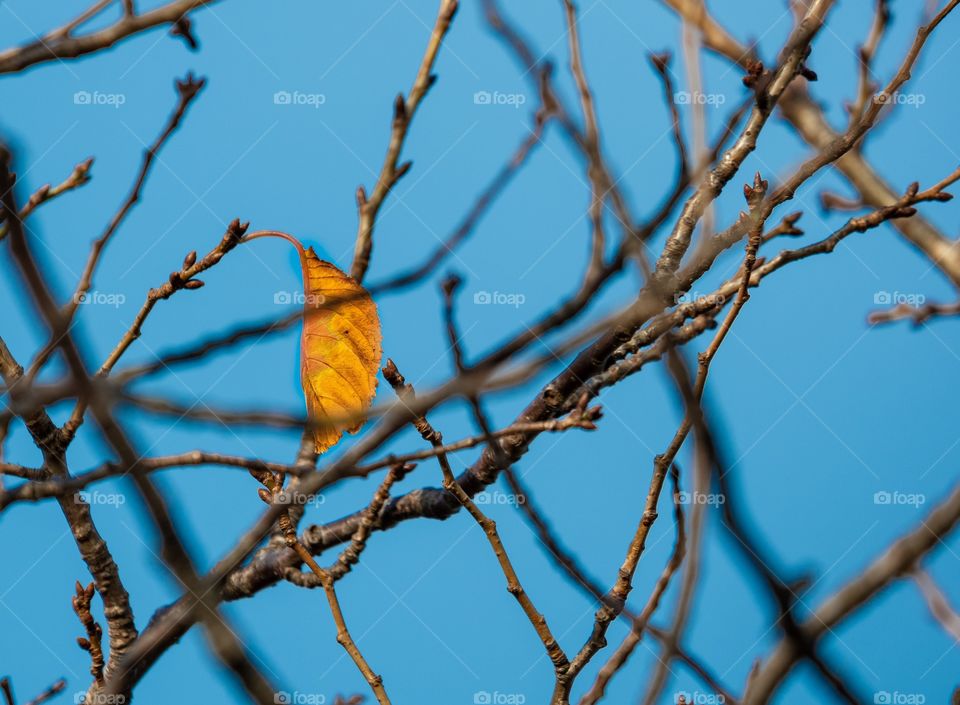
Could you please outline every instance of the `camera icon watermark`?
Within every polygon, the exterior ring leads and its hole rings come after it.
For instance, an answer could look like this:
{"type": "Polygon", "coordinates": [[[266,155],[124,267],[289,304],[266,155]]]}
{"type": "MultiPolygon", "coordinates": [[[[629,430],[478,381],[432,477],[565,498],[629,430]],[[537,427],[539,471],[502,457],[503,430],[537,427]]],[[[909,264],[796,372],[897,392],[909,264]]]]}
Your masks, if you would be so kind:
{"type": "Polygon", "coordinates": [[[722,306],[727,299],[721,294],[713,292],[705,294],[697,291],[691,291],[680,294],[674,294],[674,302],[676,305],[687,304],[693,304],[711,306],[722,306]]]}
{"type": "Polygon", "coordinates": [[[678,691],[674,693],[673,702],[677,705],[723,705],[725,702],[725,695],[713,693],[696,691],[678,691]]]}
{"type": "Polygon", "coordinates": [[[879,491],[874,493],[873,498],[873,504],[883,506],[909,506],[918,508],[926,503],[926,498],[925,494],[919,493],[906,493],[898,491],[879,491]]]}
{"type": "Polygon", "coordinates": [[[518,506],[526,504],[526,497],[522,494],[507,493],[497,490],[492,491],[485,491],[477,494],[473,499],[476,505],[497,505],[518,506]]]}
{"type": "Polygon", "coordinates": [[[309,93],[298,91],[289,91],[281,90],[273,94],[273,102],[275,105],[294,106],[303,106],[312,107],[316,109],[327,102],[325,94],[319,93],[309,93]]]}
{"type": "Polygon", "coordinates": [[[474,293],[473,300],[475,305],[509,305],[518,308],[525,303],[525,295],[518,293],[505,293],[497,291],[491,292],[482,290],[474,293]]]}
{"type": "Polygon", "coordinates": [[[277,305],[292,305],[290,304],[317,306],[323,305],[326,301],[325,295],[312,293],[308,294],[298,291],[276,291],[273,296],[273,302],[277,305]]]}
{"type": "Polygon", "coordinates": [[[81,690],[74,693],[73,698],[74,703],[88,705],[124,705],[127,701],[126,696],[121,694],[110,694],[94,692],[90,693],[81,690]]]}
{"type": "Polygon", "coordinates": [[[897,691],[875,691],[873,699],[874,705],[923,705],[926,701],[926,696],[922,693],[913,693],[897,691]]]}
{"type": "Polygon", "coordinates": [[[325,503],[326,499],[324,495],[319,493],[313,493],[309,494],[297,491],[286,491],[286,490],[273,495],[273,502],[278,504],[291,505],[311,506],[318,507],[325,503]]]}
{"type": "Polygon", "coordinates": [[[877,305],[899,305],[903,304],[911,306],[922,306],[926,300],[926,295],[918,293],[907,293],[896,291],[892,292],[886,291],[878,291],[874,293],[873,302],[877,305]]]}
{"type": "Polygon", "coordinates": [[[891,93],[882,92],[873,95],[873,103],[880,105],[906,105],[918,108],[926,103],[926,98],[925,94],[917,93],[905,93],[897,92],[891,93]]]}
{"type": "Polygon", "coordinates": [[[675,104],[680,105],[699,105],[715,107],[721,106],[726,103],[726,98],[725,94],[719,93],[705,93],[698,91],[691,92],[687,91],[679,91],[674,93],[673,98],[675,104]]]}
{"type": "Polygon", "coordinates": [[[279,691],[274,694],[274,701],[275,705],[324,705],[326,702],[326,695],[322,693],[309,693],[297,691],[279,691]]]}
{"type": "Polygon", "coordinates": [[[473,93],[473,104],[480,105],[511,106],[518,109],[525,104],[527,99],[525,94],[521,93],[502,93],[498,91],[489,91],[484,90],[473,93]]]}
{"type": "Polygon", "coordinates": [[[118,508],[127,502],[125,496],[119,493],[107,493],[96,491],[79,491],[74,496],[74,502],[77,504],[84,504],[92,506],[111,506],[118,508]]]}
{"type": "Polygon", "coordinates": [[[103,305],[112,306],[117,309],[126,302],[126,298],[124,294],[120,293],[112,293],[96,291],[84,292],[74,295],[74,302],[79,305],[103,305]]]}
{"type": "Polygon", "coordinates": [[[678,503],[682,505],[703,505],[717,507],[724,505],[726,501],[725,495],[721,493],[704,493],[696,491],[694,492],[680,491],[677,496],[678,503]]]}
{"type": "Polygon", "coordinates": [[[526,701],[526,696],[522,693],[503,693],[499,691],[476,691],[473,696],[473,701],[474,705],[523,705],[526,701]]]}
{"type": "Polygon", "coordinates": [[[106,93],[98,91],[78,91],[73,94],[73,102],[75,105],[90,106],[109,106],[117,109],[126,103],[126,96],[122,93],[106,93]]]}

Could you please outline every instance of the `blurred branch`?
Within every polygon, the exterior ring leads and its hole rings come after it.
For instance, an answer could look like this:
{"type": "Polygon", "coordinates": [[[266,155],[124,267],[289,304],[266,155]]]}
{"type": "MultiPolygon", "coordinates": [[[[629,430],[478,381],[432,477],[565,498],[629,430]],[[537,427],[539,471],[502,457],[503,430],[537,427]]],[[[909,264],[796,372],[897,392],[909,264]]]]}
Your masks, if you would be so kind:
{"type": "MultiPolygon", "coordinates": [[[[817,640],[836,627],[896,580],[908,574],[914,565],[933,549],[942,544],[943,539],[953,531],[960,520],[960,487],[958,487],[928,513],[912,530],[896,541],[880,556],[859,572],[857,576],[821,603],[799,627],[805,638],[812,642],[817,640]]],[[[793,640],[783,638],[750,679],[742,701],[743,705],[757,705],[768,702],[772,695],[796,664],[801,654],[793,640]]]]}
{"type": "MultiPolygon", "coordinates": [[[[58,498],[58,503],[71,529],[79,551],[93,578],[97,590],[103,599],[110,645],[110,655],[104,674],[109,677],[130,645],[138,636],[128,594],[120,578],[118,568],[107,546],[94,525],[89,505],[71,496],[58,498]]],[[[0,338],[0,369],[17,413],[23,420],[34,443],[43,455],[45,472],[54,477],[69,478],[64,446],[58,429],[44,409],[29,405],[21,405],[19,400],[24,389],[18,385],[23,377],[23,369],[15,360],[4,342],[0,338]]],[[[14,199],[12,175],[9,170],[11,156],[4,146],[0,146],[0,209],[7,223],[11,250],[21,266],[28,271],[23,275],[42,291],[46,288],[38,279],[26,242],[23,228],[14,199]]],[[[49,296],[46,300],[46,315],[56,321],[56,309],[49,296]]]]}
{"type": "MultiPolygon", "coordinates": [[[[136,468],[141,455],[136,452],[124,431],[114,418],[111,409],[99,398],[69,329],[60,327],[64,317],[56,307],[45,278],[32,252],[19,218],[14,198],[13,183],[9,170],[10,154],[5,149],[0,155],[0,186],[3,190],[2,206],[10,231],[11,250],[34,303],[51,333],[64,330],[57,340],[80,396],[81,402],[89,401],[99,429],[104,439],[131,470],[131,477],[147,508],[160,536],[160,551],[163,561],[190,593],[202,595],[199,601],[209,610],[202,615],[214,653],[234,674],[255,702],[268,705],[274,701],[275,690],[250,662],[235,634],[215,612],[215,601],[205,592],[197,592],[198,580],[190,558],[169,512],[167,501],[147,476],[136,468]]],[[[102,678],[95,681],[91,689],[97,697],[105,684],[102,678]]],[[[122,617],[133,621],[128,604],[122,617]]],[[[57,432],[61,439],[61,454],[66,448],[62,433],[57,432]]],[[[106,559],[112,564],[113,560],[107,552],[106,559]]],[[[111,662],[115,656],[111,648],[111,662]]]]}
{"type": "MultiPolygon", "coordinates": [[[[818,151],[826,150],[840,138],[827,121],[822,109],[803,88],[798,86],[786,92],[779,104],[783,115],[805,142],[818,151]]],[[[918,217],[910,220],[897,222],[895,226],[907,240],[924,253],[956,286],[960,287],[960,250],[955,243],[926,220],[918,217]]],[[[691,0],[662,0],[681,15],[697,24],[701,29],[706,47],[746,69],[756,61],[753,49],[740,44],[702,8],[695,9],[691,0]]],[[[851,151],[836,163],[837,168],[858,192],[864,202],[875,208],[887,206],[897,198],[896,193],[877,173],[859,151],[851,151]]],[[[953,10],[957,3],[951,0],[928,24],[920,28],[904,63],[884,94],[891,95],[909,78],[909,67],[913,64],[931,32],[953,10]]],[[[883,101],[874,100],[870,107],[874,112],[874,121],[883,101]]],[[[856,126],[852,123],[849,132],[856,126]]]]}
{"type": "Polygon", "coordinates": [[[802,73],[810,43],[823,25],[827,14],[833,5],[833,0],[816,0],[811,3],[804,20],[799,23],[784,47],[780,65],[773,71],[763,75],[763,87],[758,86],[757,99],[746,125],[735,142],[721,158],[718,165],[703,180],[686,202],[657,262],[655,287],[670,288],[667,280],[673,278],[690,243],[693,229],[706,210],[736,173],[744,160],[755,149],[758,136],[777,103],[795,77],[802,73]]]}
{"type": "MultiPolygon", "coordinates": [[[[40,705],[49,700],[67,688],[65,679],[58,679],[44,691],[25,704],[28,705],[40,705]]],[[[16,705],[11,683],[9,677],[4,677],[0,679],[0,690],[4,698],[5,705],[16,705]]]]}
{"type": "MultiPolygon", "coordinates": [[[[143,324],[157,303],[168,298],[181,289],[194,290],[202,287],[204,282],[195,278],[199,274],[215,265],[229,252],[239,244],[250,223],[240,223],[239,219],[234,219],[228,226],[227,230],[220,243],[199,261],[194,250],[187,254],[180,269],[171,273],[167,282],[160,286],[149,290],[145,301],[133,322],[96,373],[98,380],[109,375],[118,360],[141,334],[143,324]]],[[[83,420],[88,401],[81,396],[64,426],[61,433],[65,444],[71,442],[83,420]]]]}
{"type": "Polygon", "coordinates": [[[0,74],[18,72],[34,65],[55,60],[61,61],[79,57],[106,49],[127,38],[161,25],[175,23],[192,11],[203,6],[212,4],[217,0],[177,0],[139,14],[126,13],[118,20],[106,27],[83,35],[74,35],[73,31],[113,1],[101,0],[89,10],[79,15],[76,19],[28,44],[0,52],[0,74]]]}
{"type": "MultiPolygon", "coordinates": [[[[436,271],[440,265],[473,231],[482,217],[528,161],[531,154],[541,143],[545,128],[553,116],[554,105],[547,94],[541,97],[542,105],[535,110],[533,129],[528,129],[527,133],[510,159],[497,173],[478,197],[458,226],[444,242],[420,265],[394,276],[382,282],[375,283],[367,287],[372,295],[400,290],[417,282],[436,271]]],[[[544,74],[540,84],[545,85],[547,78],[544,74]]]]}
{"type": "MultiPolygon", "coordinates": [[[[166,283],[148,291],[143,305],[103,363],[91,375],[72,328],[81,299],[90,289],[103,253],[140,197],[153,162],[204,83],[190,78],[178,83],[179,101],[158,138],[147,149],[130,192],[92,247],[70,302],[58,308],[23,221],[37,206],[88,181],[89,160],[57,187],[43,186],[18,210],[7,151],[0,152],[1,236],[23,281],[22,309],[32,307],[50,336],[26,374],[0,338],[0,369],[8,402],[0,417],[0,475],[14,481],[0,487],[0,510],[18,502],[56,498],[94,582],[77,588],[76,610],[84,625],[94,680],[87,699],[128,698],[155,661],[200,622],[210,648],[254,703],[274,703],[278,695],[221,615],[221,602],[249,597],[281,581],[323,589],[342,644],[380,703],[390,703],[381,678],[366,661],[346,624],[336,584],[357,565],[374,535],[414,518],[448,519],[464,507],[483,530],[508,585],[554,666],[552,705],[568,705],[577,679],[606,645],[611,623],[621,619],[631,630],[599,670],[581,703],[596,704],[647,634],[661,644],[661,659],[645,681],[647,702],[658,702],[678,659],[727,702],[737,702],[708,667],[683,648],[698,592],[706,522],[702,503],[684,517],[676,458],[693,432],[693,493],[717,488],[723,496],[723,525],[774,608],[781,641],[746,683],[743,703],[766,703],[797,663],[805,660],[841,700],[859,702],[847,679],[830,664],[821,640],[834,627],[898,579],[912,574],[936,618],[956,637],[958,617],[918,563],[960,520],[960,489],[909,534],[811,614],[798,608],[806,578],[783,578],[733,491],[717,427],[702,405],[709,369],[755,287],[785,266],[835,250],[846,237],[891,222],[960,286],[960,253],[955,242],[916,215],[919,203],[948,201],[960,168],[923,191],[915,181],[899,194],[884,183],[862,156],[864,140],[892,110],[889,99],[905,86],[931,34],[960,1],[932,10],[896,71],[878,95],[872,77],[874,61],[890,21],[887,0],[876,0],[872,23],[860,50],[856,90],[844,130],[834,131],[801,80],[817,80],[807,61],[835,0],[789,3],[796,24],[770,67],[714,20],[702,0],[665,0],[682,18],[691,91],[703,90],[698,66],[701,45],[742,68],[749,98],[729,113],[719,137],[707,147],[705,112],[695,107],[692,148],[686,144],[667,51],[649,56],[662,88],[678,170],[645,221],[632,215],[624,177],[612,170],[619,148],[606,155],[595,90],[585,65],[582,18],[573,0],[558,1],[564,15],[572,92],[554,81],[551,61],[502,15],[495,0],[484,0],[487,20],[539,95],[539,104],[512,156],[486,183],[450,235],[416,265],[370,287],[378,295],[405,289],[436,273],[450,253],[468,239],[555,126],[585,173],[572,172],[588,194],[589,250],[578,281],[555,294],[555,302],[477,354],[467,350],[457,320],[458,276],[444,280],[441,314],[455,373],[417,395],[390,360],[382,372],[401,400],[361,412],[376,423],[319,464],[309,442],[311,428],[334,418],[316,419],[265,405],[249,409],[196,408],[132,391],[133,383],[285,330],[305,320],[304,311],[211,334],[158,356],[155,362],[114,369],[139,336],[157,301],[204,284],[196,277],[245,240],[247,225],[234,220],[219,244],[202,258],[190,251],[166,283]],[[529,493],[513,469],[541,434],[596,429],[601,409],[590,404],[602,391],[663,359],[683,402],[683,419],[663,453],[655,457],[634,533],[607,592],[553,531],[545,507],[528,501],[519,505],[554,562],[597,606],[591,629],[570,659],[523,587],[495,524],[473,499],[503,475],[517,497],[529,493]],[[156,534],[158,555],[180,585],[180,599],[156,612],[139,635],[118,570],[78,490],[109,477],[131,481],[156,534]],[[154,471],[202,466],[244,468],[262,484],[266,507],[205,574],[200,574],[187,548],[188,537],[154,471]],[[190,421],[291,429],[304,434],[293,463],[198,450],[150,458],[139,452],[121,421],[128,407],[190,421]],[[758,175],[743,189],[748,209],[716,233],[711,211],[758,145],[777,107],[813,152],[773,188],[758,175]],[[821,240],[773,254],[780,237],[804,235],[797,224],[803,212],[775,214],[815,177],[834,165],[855,187],[850,199],[823,192],[824,209],[862,212],[821,240]],[[639,614],[627,606],[669,474],[672,481],[676,541],[639,614]],[[306,514],[302,500],[386,468],[368,502],[339,518],[297,529],[306,514]],[[539,387],[509,425],[497,429],[486,410],[491,393],[534,380],[539,387]],[[105,451],[89,470],[73,476],[67,467],[67,451],[89,412],[105,451]],[[446,444],[426,415],[464,399],[479,433],[446,444]],[[22,421],[43,462],[9,462],[2,454],[10,422],[22,421]],[[415,460],[438,459],[444,485],[394,493],[415,460]],[[386,450],[411,423],[431,447],[398,455],[386,450]],[[692,375],[679,347],[714,330],[692,375]],[[44,363],[61,352],[67,373],[54,383],[34,384],[44,363]],[[108,659],[90,605],[95,590],[101,595],[109,638],[108,659]],[[677,581],[672,620],[666,627],[650,623],[677,581]],[[448,454],[480,447],[471,465],[455,477],[448,454]],[[745,251],[738,271],[721,273],[728,251],[740,244],[745,251]],[[68,421],[59,429],[49,415],[64,400],[74,404],[68,421]],[[313,556],[344,545],[327,570],[313,556]],[[665,240],[651,269],[647,251],[665,240]],[[639,268],[640,284],[627,277],[631,262],[639,268]],[[627,300],[610,307],[626,285],[627,300]],[[711,281],[706,297],[695,291],[711,281]]],[[[188,13],[205,2],[170,2],[143,13],[132,0],[102,0],[34,44],[0,53],[0,73],[98,51],[150,27],[164,26],[195,48],[188,13]],[[111,8],[121,17],[80,36],[79,29],[111,8]]],[[[436,78],[433,71],[459,2],[442,0],[410,93],[396,98],[386,156],[371,193],[357,189],[358,227],[351,273],[361,281],[368,271],[376,222],[391,191],[412,165],[400,159],[415,114],[436,78]]],[[[895,307],[872,315],[871,322],[959,315],[960,303],[895,307]]],[[[3,694],[12,705],[12,689],[4,680],[3,694]]]]}
{"type": "Polygon", "coordinates": [[[939,317],[950,317],[960,315],[960,302],[946,304],[933,303],[914,306],[904,303],[900,303],[889,309],[871,312],[868,317],[868,322],[873,325],[893,322],[901,320],[910,320],[916,326],[921,326],[931,319],[939,317]]]}
{"type": "Polygon", "coordinates": [[[946,633],[956,642],[960,642],[960,617],[950,604],[945,595],[927,572],[918,568],[913,571],[912,576],[922,595],[932,615],[943,628],[946,633]]]}
{"type": "Polygon", "coordinates": [[[889,5],[889,0],[875,0],[875,14],[867,38],[859,48],[858,57],[858,88],[855,101],[849,108],[851,126],[861,119],[866,105],[878,87],[872,77],[873,62],[880,43],[889,25],[891,17],[889,5]]]}
{"type": "Polygon", "coordinates": [[[39,705],[51,699],[61,692],[65,690],[66,686],[66,680],[62,679],[56,681],[44,691],[26,703],[26,705],[39,705]]]}
{"type": "Polygon", "coordinates": [[[178,95],[178,102],[166,125],[153,144],[145,150],[141,166],[131,191],[100,237],[93,242],[89,256],[71,299],[66,303],[61,312],[61,327],[55,331],[51,339],[34,360],[26,377],[26,382],[29,386],[57,347],[58,341],[70,327],[77,310],[87,295],[93,283],[93,277],[105,248],[127,216],[140,199],[141,192],[155,158],[169,137],[175,132],[188,108],[205,84],[205,79],[195,80],[192,74],[188,74],[184,80],[175,82],[178,95]]]}
{"type": "MultiPolygon", "coordinates": [[[[91,178],[89,172],[94,160],[91,157],[75,166],[70,175],[62,182],[54,187],[47,183],[35,191],[19,211],[20,219],[24,220],[40,206],[54,199],[63,194],[78,188],[89,182],[91,178]]],[[[8,227],[4,225],[0,230],[0,242],[6,237],[8,227]]]]}

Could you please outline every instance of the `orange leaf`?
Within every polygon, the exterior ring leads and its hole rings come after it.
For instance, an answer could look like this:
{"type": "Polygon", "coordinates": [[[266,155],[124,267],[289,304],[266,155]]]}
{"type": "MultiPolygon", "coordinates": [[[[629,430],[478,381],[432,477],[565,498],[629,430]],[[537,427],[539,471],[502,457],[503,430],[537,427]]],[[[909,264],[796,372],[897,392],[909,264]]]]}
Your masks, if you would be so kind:
{"type": "Polygon", "coordinates": [[[301,338],[301,378],[309,418],[319,424],[313,432],[316,453],[322,453],[337,443],[345,430],[355,434],[364,423],[364,415],[376,392],[378,370],[382,354],[380,324],[376,306],[369,294],[358,282],[332,264],[318,258],[312,248],[304,249],[297,239],[284,233],[272,231],[263,231],[249,235],[245,240],[270,236],[283,238],[295,245],[299,254],[304,280],[304,320],[301,338]]]}

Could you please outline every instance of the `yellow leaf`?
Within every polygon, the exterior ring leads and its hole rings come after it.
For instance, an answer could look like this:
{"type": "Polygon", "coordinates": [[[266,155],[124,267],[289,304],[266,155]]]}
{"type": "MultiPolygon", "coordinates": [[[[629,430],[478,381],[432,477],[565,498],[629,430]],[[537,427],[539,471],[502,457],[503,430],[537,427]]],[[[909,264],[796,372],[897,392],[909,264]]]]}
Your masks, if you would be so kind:
{"type": "Polygon", "coordinates": [[[369,294],[358,282],[332,264],[318,258],[312,248],[305,248],[292,236],[277,231],[263,231],[249,235],[246,240],[262,237],[280,237],[294,244],[298,252],[303,272],[304,294],[304,319],[301,337],[301,381],[305,394],[308,417],[318,424],[313,433],[317,454],[322,453],[337,443],[345,430],[355,434],[363,424],[365,414],[376,392],[378,370],[382,354],[380,324],[376,306],[369,294]]]}

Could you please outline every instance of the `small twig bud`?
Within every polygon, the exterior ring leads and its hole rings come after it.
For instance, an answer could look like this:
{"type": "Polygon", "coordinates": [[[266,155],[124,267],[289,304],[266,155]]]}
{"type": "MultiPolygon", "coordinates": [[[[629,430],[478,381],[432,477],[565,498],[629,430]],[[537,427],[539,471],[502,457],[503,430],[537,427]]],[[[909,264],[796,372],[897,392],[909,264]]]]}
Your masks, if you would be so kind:
{"type": "Polygon", "coordinates": [[[445,297],[451,298],[462,283],[461,277],[455,273],[450,273],[443,281],[441,284],[441,289],[445,297]]]}
{"type": "Polygon", "coordinates": [[[402,94],[398,94],[394,102],[394,121],[397,123],[405,123],[407,119],[407,114],[405,98],[402,94]]]}
{"type": "Polygon", "coordinates": [[[747,66],[747,74],[742,80],[747,87],[753,88],[757,87],[758,83],[764,72],[764,67],[762,62],[755,59],[750,62],[747,66]]]}
{"type": "Polygon", "coordinates": [[[190,71],[183,80],[177,80],[176,83],[177,90],[179,91],[182,101],[189,101],[204,87],[206,80],[205,78],[196,79],[190,71]]]}
{"type": "Polygon", "coordinates": [[[751,210],[755,209],[760,203],[766,195],[768,187],[768,181],[763,180],[758,170],[755,175],[753,185],[744,185],[744,195],[748,205],[751,210]]]}
{"type": "Polygon", "coordinates": [[[33,194],[30,197],[28,202],[30,206],[35,206],[45,201],[51,188],[51,184],[46,184],[41,187],[33,194]]]}
{"type": "Polygon", "coordinates": [[[406,161],[399,166],[395,174],[394,181],[396,181],[403,177],[411,168],[413,163],[412,161],[406,161]]]}
{"type": "Polygon", "coordinates": [[[668,70],[668,68],[672,59],[672,54],[668,51],[664,51],[659,53],[651,53],[649,57],[655,68],[661,74],[668,70]]]}
{"type": "Polygon", "coordinates": [[[806,65],[802,65],[799,72],[801,76],[812,82],[816,82],[818,79],[817,73],[810,69],[806,65]]]}
{"type": "Polygon", "coordinates": [[[196,50],[199,45],[197,40],[193,34],[191,22],[188,16],[185,14],[175,21],[170,31],[170,35],[176,37],[182,37],[191,50],[196,50]]]}
{"type": "Polygon", "coordinates": [[[265,469],[259,468],[248,468],[248,471],[251,476],[263,485],[267,485],[269,480],[271,476],[270,472],[265,469]]]}

